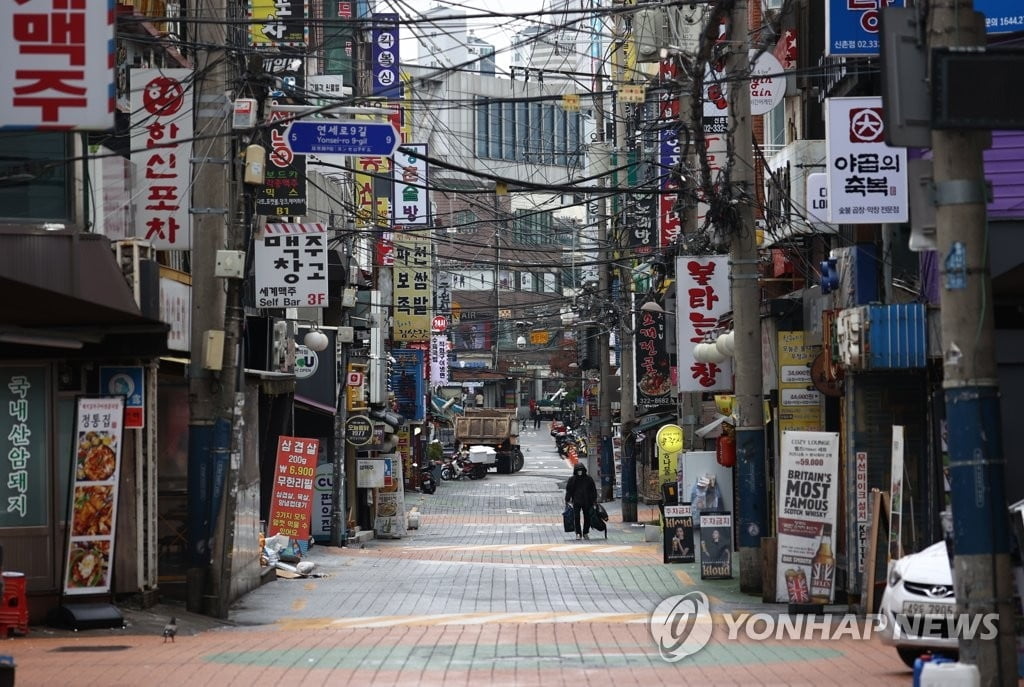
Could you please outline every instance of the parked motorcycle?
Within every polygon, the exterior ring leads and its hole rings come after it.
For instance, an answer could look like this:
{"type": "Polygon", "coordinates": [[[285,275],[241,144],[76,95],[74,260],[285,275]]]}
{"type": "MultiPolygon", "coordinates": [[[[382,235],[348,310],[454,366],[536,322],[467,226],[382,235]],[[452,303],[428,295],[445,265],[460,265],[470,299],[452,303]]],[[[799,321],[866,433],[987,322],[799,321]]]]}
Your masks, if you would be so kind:
{"type": "Polygon", "coordinates": [[[470,460],[467,452],[458,452],[442,468],[441,477],[445,480],[476,479],[480,479],[486,476],[487,470],[487,466],[481,463],[476,463],[470,460]]]}
{"type": "Polygon", "coordinates": [[[437,486],[432,470],[433,466],[429,464],[422,466],[414,463],[413,466],[420,469],[420,481],[419,486],[421,493],[427,494],[431,494],[435,493],[437,486]]]}

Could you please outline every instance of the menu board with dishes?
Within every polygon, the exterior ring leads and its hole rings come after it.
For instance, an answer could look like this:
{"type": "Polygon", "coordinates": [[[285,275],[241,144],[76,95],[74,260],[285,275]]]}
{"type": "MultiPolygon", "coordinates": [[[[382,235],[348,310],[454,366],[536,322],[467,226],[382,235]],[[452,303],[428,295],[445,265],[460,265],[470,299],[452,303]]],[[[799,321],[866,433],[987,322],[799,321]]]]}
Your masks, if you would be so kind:
{"type": "Polygon", "coordinates": [[[95,396],[77,398],[73,468],[70,510],[63,589],[65,595],[105,594],[110,591],[117,508],[118,487],[125,408],[123,396],[95,396]]]}

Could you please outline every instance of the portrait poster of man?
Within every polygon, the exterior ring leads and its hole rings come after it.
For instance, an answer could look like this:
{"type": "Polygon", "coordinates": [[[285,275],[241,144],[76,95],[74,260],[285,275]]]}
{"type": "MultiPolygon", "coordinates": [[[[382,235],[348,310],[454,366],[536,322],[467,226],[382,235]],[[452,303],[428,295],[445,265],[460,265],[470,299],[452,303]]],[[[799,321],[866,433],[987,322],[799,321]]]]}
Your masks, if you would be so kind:
{"type": "Polygon", "coordinates": [[[700,544],[701,553],[700,562],[700,573],[701,579],[729,579],[733,577],[732,570],[732,522],[731,513],[710,513],[706,512],[701,515],[700,544]]]}
{"type": "Polygon", "coordinates": [[[690,504],[686,503],[677,505],[667,505],[664,509],[664,530],[663,563],[692,563],[696,561],[694,542],[693,519],[690,504]]]}

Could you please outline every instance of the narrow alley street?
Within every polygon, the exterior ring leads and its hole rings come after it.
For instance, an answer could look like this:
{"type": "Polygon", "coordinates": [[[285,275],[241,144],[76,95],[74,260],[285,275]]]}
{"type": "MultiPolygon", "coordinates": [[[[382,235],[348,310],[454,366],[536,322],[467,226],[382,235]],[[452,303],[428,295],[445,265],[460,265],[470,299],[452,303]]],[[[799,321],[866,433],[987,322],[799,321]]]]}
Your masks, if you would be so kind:
{"type": "MultiPolygon", "coordinates": [[[[758,641],[742,636],[730,641],[721,614],[785,610],[739,593],[738,579],[701,582],[696,564],[663,565],[660,542],[644,542],[643,527],[621,523],[618,501],[607,504],[611,519],[607,540],[598,532],[585,542],[562,530],[560,512],[569,466],[557,457],[546,427],[522,436],[526,465],[521,473],[442,483],[434,495],[407,494],[407,505],[422,512],[420,527],[401,540],[371,540],[360,548],[312,547],[306,560],[315,561],[318,578],[279,579],[248,594],[233,608],[227,624],[181,612],[175,642],[166,642],[157,625],[138,620],[166,607],[128,615],[131,625],[124,631],[57,632],[45,628],[6,642],[0,652],[16,657],[18,685],[322,685],[625,685],[629,684],[772,685],[910,685],[912,676],[892,650],[875,639],[758,641]],[[652,612],[666,598],[697,590],[709,596],[714,628],[708,646],[673,663],[662,658],[649,626],[652,612]]],[[[652,517],[656,508],[640,504],[640,519],[652,517]]]]}

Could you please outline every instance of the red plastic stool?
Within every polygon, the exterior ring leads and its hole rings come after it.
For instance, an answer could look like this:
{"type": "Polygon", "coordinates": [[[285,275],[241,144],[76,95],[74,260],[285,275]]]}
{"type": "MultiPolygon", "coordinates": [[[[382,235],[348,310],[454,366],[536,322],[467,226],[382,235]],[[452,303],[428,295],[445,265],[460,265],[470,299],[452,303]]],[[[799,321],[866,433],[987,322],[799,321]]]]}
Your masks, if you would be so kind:
{"type": "Polygon", "coordinates": [[[7,638],[12,630],[24,635],[28,635],[29,616],[26,591],[27,583],[25,575],[19,572],[3,572],[4,591],[0,605],[0,638],[7,638]]]}

